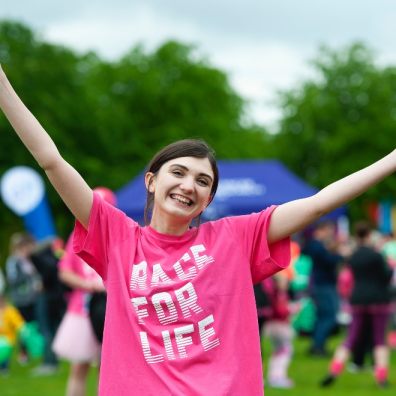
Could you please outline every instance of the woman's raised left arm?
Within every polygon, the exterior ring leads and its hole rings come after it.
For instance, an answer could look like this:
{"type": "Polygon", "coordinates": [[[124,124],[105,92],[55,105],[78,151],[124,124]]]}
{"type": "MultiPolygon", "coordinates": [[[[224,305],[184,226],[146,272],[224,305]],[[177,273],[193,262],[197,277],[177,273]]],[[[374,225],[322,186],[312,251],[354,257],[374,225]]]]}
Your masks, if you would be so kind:
{"type": "Polygon", "coordinates": [[[269,226],[268,239],[270,243],[281,239],[303,229],[310,224],[314,222],[324,215],[339,207],[357,197],[382,180],[396,171],[396,150],[393,151],[381,159],[370,165],[331,184],[324,188],[314,195],[309,197],[288,202],[277,207],[271,217],[271,221],[269,226]]]}

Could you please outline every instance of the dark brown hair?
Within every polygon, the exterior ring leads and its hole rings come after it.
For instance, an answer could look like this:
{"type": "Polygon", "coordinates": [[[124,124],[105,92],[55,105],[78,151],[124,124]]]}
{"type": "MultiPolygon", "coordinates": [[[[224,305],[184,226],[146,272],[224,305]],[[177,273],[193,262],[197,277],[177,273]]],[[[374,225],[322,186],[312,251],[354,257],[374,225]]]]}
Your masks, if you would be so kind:
{"type": "Polygon", "coordinates": [[[364,239],[368,236],[370,235],[372,228],[369,222],[363,220],[356,223],[354,229],[356,237],[360,239],[364,239]]]}
{"type": "MultiPolygon", "coordinates": [[[[210,194],[212,200],[214,197],[218,187],[219,175],[214,151],[205,141],[198,139],[185,139],[177,141],[166,146],[154,155],[147,167],[146,172],[150,172],[156,175],[165,163],[176,158],[185,157],[206,158],[209,160],[214,176],[210,194]]],[[[144,211],[144,218],[145,224],[149,224],[149,217],[152,211],[154,199],[154,194],[148,191],[147,192],[146,203],[144,211]]]]}

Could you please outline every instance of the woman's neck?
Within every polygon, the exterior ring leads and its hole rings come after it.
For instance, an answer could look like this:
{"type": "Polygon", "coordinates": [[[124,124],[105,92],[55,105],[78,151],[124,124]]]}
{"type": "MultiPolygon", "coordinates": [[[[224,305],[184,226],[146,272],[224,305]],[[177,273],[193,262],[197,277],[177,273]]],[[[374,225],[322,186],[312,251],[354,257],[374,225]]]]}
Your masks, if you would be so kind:
{"type": "Polygon", "coordinates": [[[173,221],[169,221],[169,219],[165,216],[154,216],[151,220],[150,225],[154,230],[162,234],[172,235],[179,236],[183,235],[184,233],[188,231],[190,224],[189,222],[183,221],[178,222],[173,219],[173,221]]]}

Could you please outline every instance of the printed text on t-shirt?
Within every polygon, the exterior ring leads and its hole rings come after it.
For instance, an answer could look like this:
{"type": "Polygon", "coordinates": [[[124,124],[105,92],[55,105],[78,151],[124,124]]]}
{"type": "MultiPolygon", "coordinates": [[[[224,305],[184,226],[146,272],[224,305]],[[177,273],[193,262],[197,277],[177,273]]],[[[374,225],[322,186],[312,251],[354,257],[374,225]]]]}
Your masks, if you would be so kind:
{"type": "Polygon", "coordinates": [[[202,269],[214,262],[213,257],[206,255],[206,248],[201,244],[193,246],[177,261],[172,265],[172,271],[165,271],[160,263],[154,263],[150,269],[146,261],[141,262],[133,265],[130,282],[130,290],[136,294],[140,291],[146,291],[162,285],[170,285],[177,282],[180,286],[180,281],[187,281],[182,286],[170,291],[164,291],[142,296],[132,297],[131,301],[138,320],[138,324],[143,327],[145,320],[157,320],[159,324],[165,326],[173,324],[172,328],[162,329],[160,339],[153,340],[154,335],[144,331],[140,331],[140,339],[143,353],[146,360],[150,364],[162,362],[166,360],[184,359],[189,357],[189,352],[198,339],[201,350],[208,351],[220,345],[220,341],[213,326],[215,320],[213,314],[208,315],[200,320],[194,320],[195,316],[201,314],[203,310],[199,303],[199,299],[192,281],[202,269]],[[181,318],[184,326],[175,327],[181,318]],[[155,314],[156,318],[150,318],[150,312],[155,314]],[[158,345],[162,345],[162,350],[158,351],[158,345]],[[186,324],[186,320],[190,319],[192,323],[186,324]],[[153,344],[157,349],[153,354],[153,344]]]}

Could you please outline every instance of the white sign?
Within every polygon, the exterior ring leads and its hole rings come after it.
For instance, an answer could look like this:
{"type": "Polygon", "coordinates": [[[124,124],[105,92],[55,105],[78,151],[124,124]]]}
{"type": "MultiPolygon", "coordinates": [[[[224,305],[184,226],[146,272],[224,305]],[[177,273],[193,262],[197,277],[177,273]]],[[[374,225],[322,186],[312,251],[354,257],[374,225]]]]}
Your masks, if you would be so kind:
{"type": "Polygon", "coordinates": [[[265,194],[267,190],[266,185],[258,184],[253,178],[236,178],[232,179],[224,179],[219,182],[219,186],[215,197],[219,200],[224,200],[230,197],[240,197],[257,196],[261,196],[265,194]]]}
{"type": "Polygon", "coordinates": [[[31,168],[24,166],[18,166],[10,169],[4,174],[1,180],[1,195],[4,202],[7,206],[19,216],[23,216],[33,210],[40,203],[44,196],[45,188],[42,178],[36,171],[31,168]]]}

